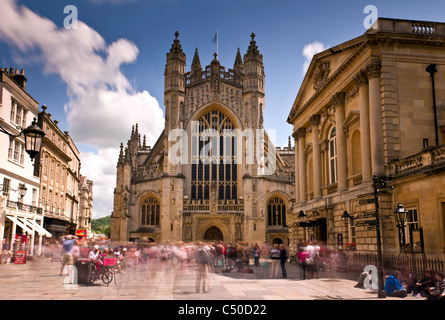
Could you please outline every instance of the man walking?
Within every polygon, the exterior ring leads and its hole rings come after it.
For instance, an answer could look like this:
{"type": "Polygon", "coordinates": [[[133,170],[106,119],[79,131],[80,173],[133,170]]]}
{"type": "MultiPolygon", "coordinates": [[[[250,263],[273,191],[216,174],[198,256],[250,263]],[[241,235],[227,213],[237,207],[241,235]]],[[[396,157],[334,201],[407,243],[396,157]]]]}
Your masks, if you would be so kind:
{"type": "Polygon", "coordinates": [[[62,261],[61,268],[59,276],[62,276],[65,265],[68,265],[68,276],[70,273],[70,268],[69,266],[74,264],[73,251],[74,253],[74,247],[78,238],[72,235],[66,235],[61,237],[62,241],[62,261]]]}
{"type": "Polygon", "coordinates": [[[288,255],[287,254],[287,250],[285,249],[283,244],[281,244],[280,247],[280,261],[282,273],[282,278],[287,278],[287,274],[285,264],[287,260],[288,255]]]}

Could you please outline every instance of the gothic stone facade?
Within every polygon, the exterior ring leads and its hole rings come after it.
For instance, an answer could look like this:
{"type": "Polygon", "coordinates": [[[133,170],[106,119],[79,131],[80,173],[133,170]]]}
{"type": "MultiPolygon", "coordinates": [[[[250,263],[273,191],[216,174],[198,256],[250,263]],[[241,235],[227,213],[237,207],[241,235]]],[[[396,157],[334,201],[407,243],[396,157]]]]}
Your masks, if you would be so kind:
{"type": "Polygon", "coordinates": [[[142,143],[138,125],[134,126],[126,148],[122,145],[117,167],[117,179],[114,197],[114,210],[112,214],[111,242],[138,241],[176,241],[221,240],[228,243],[263,241],[288,243],[285,217],[290,208],[294,190],[294,149],[290,146],[276,149],[276,170],[264,173],[265,164],[257,160],[258,145],[264,145],[266,156],[273,156],[275,148],[268,142],[268,135],[258,139],[251,145],[246,137],[239,139],[232,135],[221,137],[222,132],[252,132],[256,137],[257,129],[263,129],[263,110],[265,106],[265,76],[262,56],[259,51],[253,34],[246,54],[242,58],[238,48],[232,70],[221,66],[216,53],[210,65],[202,69],[197,48],[191,66],[191,72],[185,72],[186,58],[176,32],[171,49],[167,55],[164,78],[165,129],[153,147],[147,146],[144,137],[142,143]],[[220,149],[212,147],[206,154],[212,157],[210,163],[198,157],[210,142],[220,141],[220,149]],[[254,162],[245,153],[246,148],[253,151],[254,162]],[[181,149],[177,150],[181,138],[188,143],[181,149]],[[177,154],[181,155],[181,161],[175,161],[177,154]],[[183,132],[184,136],[174,136],[178,132],[183,132]],[[217,135],[206,136],[211,131],[217,135]]]}
{"type": "Polygon", "coordinates": [[[376,28],[367,30],[363,35],[322,52],[314,56],[291,110],[287,121],[294,126],[295,149],[295,204],[290,219],[297,224],[290,232],[291,249],[295,251],[299,242],[312,238],[326,242],[329,246],[344,249],[347,243],[355,243],[358,251],[376,252],[376,228],[369,224],[375,209],[374,204],[367,202],[365,195],[373,192],[372,179],[373,175],[386,179],[388,186],[393,187],[379,197],[383,248],[384,253],[398,252],[402,243],[393,212],[399,202],[408,210],[407,222],[404,228],[405,243],[428,255],[440,254],[440,249],[445,243],[445,177],[443,169],[445,165],[444,133],[445,121],[445,24],[441,23],[388,19],[379,19],[376,23],[376,28]],[[312,226],[308,229],[298,225],[297,218],[300,210],[311,217],[312,226]],[[435,82],[435,102],[433,96],[433,85],[431,75],[427,68],[432,64],[436,65],[435,82]],[[345,211],[354,218],[346,224],[341,218],[345,211]],[[435,103],[437,107],[436,118],[432,107],[435,103]]]}

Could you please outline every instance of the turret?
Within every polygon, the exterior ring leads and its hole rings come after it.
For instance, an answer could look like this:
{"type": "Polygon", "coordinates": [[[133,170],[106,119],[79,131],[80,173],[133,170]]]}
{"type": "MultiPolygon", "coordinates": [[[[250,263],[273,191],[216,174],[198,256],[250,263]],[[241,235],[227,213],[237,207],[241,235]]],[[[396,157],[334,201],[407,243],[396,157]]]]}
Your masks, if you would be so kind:
{"type": "Polygon", "coordinates": [[[252,39],[248,48],[247,52],[244,56],[244,88],[243,93],[256,91],[264,94],[265,90],[264,85],[264,78],[265,78],[263,62],[263,56],[259,52],[258,48],[254,39],[256,34],[252,33],[251,36],[252,39]]]}
{"type": "Polygon", "coordinates": [[[169,53],[167,53],[167,62],[165,68],[165,74],[164,72],[165,81],[164,92],[172,91],[176,91],[185,92],[185,77],[186,55],[183,53],[180,42],[178,38],[179,34],[177,30],[175,33],[175,39],[173,43],[169,53]]]}

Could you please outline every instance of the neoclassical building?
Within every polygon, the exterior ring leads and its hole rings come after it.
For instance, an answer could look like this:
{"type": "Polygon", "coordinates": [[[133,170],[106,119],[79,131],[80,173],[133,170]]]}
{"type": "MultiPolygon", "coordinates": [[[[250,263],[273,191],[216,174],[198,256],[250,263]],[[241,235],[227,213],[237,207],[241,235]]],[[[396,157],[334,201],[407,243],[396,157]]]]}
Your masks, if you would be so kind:
{"type": "Polygon", "coordinates": [[[386,181],[387,188],[379,196],[383,253],[398,252],[403,243],[412,247],[415,251],[431,255],[438,254],[445,243],[445,153],[444,142],[445,112],[445,23],[414,21],[380,18],[374,27],[368,30],[361,36],[324,51],[314,56],[286,121],[293,125],[295,142],[295,203],[288,224],[293,226],[289,232],[291,250],[295,250],[298,243],[312,239],[322,241],[335,248],[345,248],[346,243],[355,243],[358,251],[376,252],[376,228],[372,224],[375,207],[369,194],[373,192],[373,174],[386,181]],[[399,202],[407,209],[407,220],[400,233],[393,213],[399,202]],[[300,224],[298,217],[301,211],[306,215],[308,224],[300,224]],[[346,212],[352,219],[342,219],[346,212]]]}
{"type": "Polygon", "coordinates": [[[294,149],[291,145],[281,148],[275,148],[270,137],[263,129],[263,110],[265,106],[265,76],[262,56],[259,51],[253,33],[246,53],[243,58],[238,48],[233,67],[228,69],[221,65],[216,52],[209,66],[202,68],[197,48],[194,54],[190,71],[186,73],[186,58],[176,32],[173,44],[166,56],[164,83],[165,129],[152,147],[146,145],[145,137],[141,138],[138,125],[134,126],[126,147],[122,144],[117,166],[117,176],[111,226],[111,240],[115,242],[132,241],[172,241],[221,240],[227,243],[262,241],[287,243],[286,216],[291,207],[291,200],[294,196],[294,149]]]}

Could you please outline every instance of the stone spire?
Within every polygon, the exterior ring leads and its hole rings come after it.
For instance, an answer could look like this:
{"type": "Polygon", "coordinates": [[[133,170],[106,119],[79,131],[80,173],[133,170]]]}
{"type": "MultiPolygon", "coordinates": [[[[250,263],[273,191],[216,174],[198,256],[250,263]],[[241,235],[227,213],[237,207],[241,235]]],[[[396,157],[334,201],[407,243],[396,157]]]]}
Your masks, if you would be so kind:
{"type": "Polygon", "coordinates": [[[241,75],[243,73],[243,69],[244,67],[240,51],[240,50],[238,47],[233,69],[237,75],[241,75]]]}
{"type": "Polygon", "coordinates": [[[243,63],[239,47],[237,50],[236,58],[235,59],[234,66],[242,65],[243,63]]]}
{"type": "Polygon", "coordinates": [[[192,70],[196,69],[200,69],[200,70],[202,69],[198,52],[198,50],[196,47],[195,51],[191,67],[192,70]]]}
{"type": "Polygon", "coordinates": [[[119,166],[117,167],[124,165],[124,147],[122,142],[120,146],[120,150],[118,162],[117,166],[119,166]]]}

